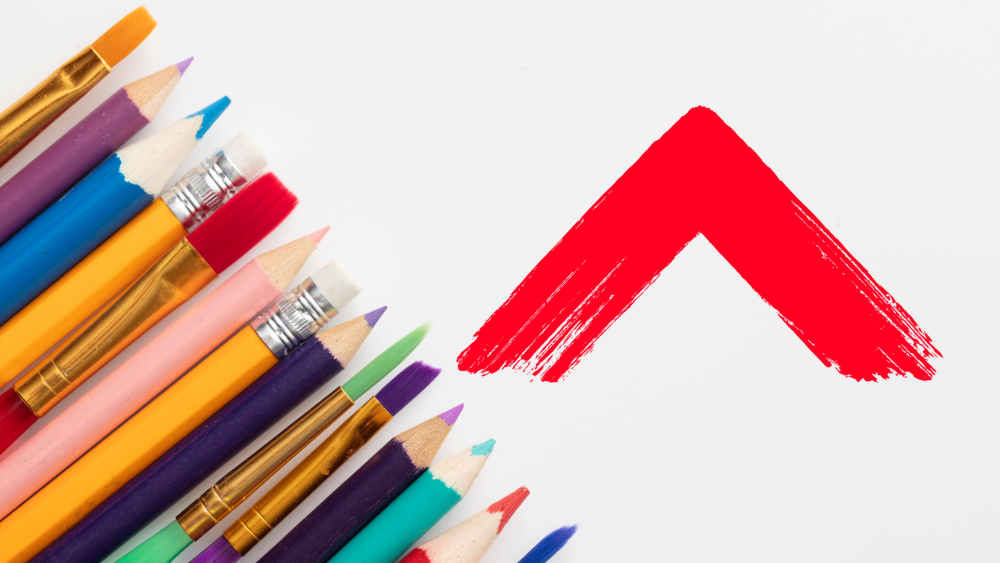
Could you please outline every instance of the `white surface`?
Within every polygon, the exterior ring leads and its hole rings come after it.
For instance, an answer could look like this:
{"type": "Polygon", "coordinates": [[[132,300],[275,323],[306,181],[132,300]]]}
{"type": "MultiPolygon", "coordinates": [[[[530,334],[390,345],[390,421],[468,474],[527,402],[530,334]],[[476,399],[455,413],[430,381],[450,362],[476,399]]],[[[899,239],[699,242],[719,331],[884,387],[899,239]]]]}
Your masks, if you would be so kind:
{"type": "MultiPolygon", "coordinates": [[[[438,459],[493,436],[499,444],[469,495],[431,534],[441,532],[524,484],[533,492],[486,556],[485,563],[515,562],[545,533],[576,522],[581,530],[554,562],[657,561],[868,562],[1000,561],[1000,417],[996,346],[999,116],[997,2],[907,3],[844,2],[814,7],[800,2],[332,2],[301,3],[153,1],[146,4],[160,25],[138,51],[0,173],[3,181],[119,86],[194,54],[196,59],[144,137],[226,94],[234,101],[181,170],[186,170],[240,130],[252,130],[275,171],[303,202],[289,220],[243,260],[332,222],[332,229],[296,282],[335,256],[353,267],[367,288],[337,319],[348,319],[385,304],[390,308],[337,386],[398,337],[432,317],[435,329],[412,358],[445,368],[438,381],[246,559],[252,562],[389,437],[462,401],[467,406],[438,459]],[[944,353],[932,383],[906,379],[862,385],[825,368],[704,239],[696,239],[603,338],[564,384],[541,384],[515,372],[481,378],[456,371],[455,359],[478,328],[576,219],[673,123],[696,104],[715,109],[915,318],[944,353]]],[[[118,0],[96,5],[68,1],[8,3],[2,10],[9,21],[46,22],[44,35],[31,25],[8,26],[0,40],[5,56],[0,106],[11,102],[136,5],[118,0]]],[[[128,547],[169,522],[189,496],[128,547]]],[[[220,526],[184,556],[188,559],[223,531],[220,526]]]]}
{"type": "Polygon", "coordinates": [[[338,261],[333,259],[311,277],[320,291],[330,302],[336,310],[341,311],[362,292],[362,285],[348,268],[338,261]]]}
{"type": "Polygon", "coordinates": [[[258,176],[266,167],[268,163],[263,153],[248,135],[244,133],[240,133],[224,145],[221,150],[232,160],[236,167],[248,180],[252,180],[258,176]]]}

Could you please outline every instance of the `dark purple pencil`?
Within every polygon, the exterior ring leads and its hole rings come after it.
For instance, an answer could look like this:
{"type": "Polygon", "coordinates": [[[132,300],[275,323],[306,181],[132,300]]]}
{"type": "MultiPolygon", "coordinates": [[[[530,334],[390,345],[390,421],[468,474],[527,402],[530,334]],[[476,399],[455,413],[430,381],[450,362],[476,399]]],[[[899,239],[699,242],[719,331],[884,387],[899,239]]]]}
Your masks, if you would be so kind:
{"type": "MultiPolygon", "coordinates": [[[[326,336],[337,332],[337,326],[311,338],[281,361],[189,435],[95,509],[69,531],[32,559],[32,563],[55,562],[98,563],[172,505],[193,490],[196,486],[299,404],[340,372],[364,341],[367,331],[358,338],[326,341],[326,336]]],[[[375,326],[385,307],[362,317],[369,328],[375,326]]],[[[358,322],[354,319],[340,326],[358,322]]]]}
{"type": "Polygon", "coordinates": [[[192,563],[235,563],[255,546],[334,472],[430,384],[440,374],[440,369],[415,361],[391,380],[371,399],[359,409],[282,480],[267,493],[220,537],[190,562],[192,563]],[[308,488],[303,486],[303,478],[308,480],[308,488]],[[249,534],[244,532],[254,530],[249,534]]]}
{"type": "Polygon", "coordinates": [[[4,242],[121,146],[154,118],[192,60],[190,58],[144,78],[124,86],[21,170],[0,188],[0,243],[4,242]]]}
{"type": "Polygon", "coordinates": [[[393,438],[260,559],[259,563],[325,563],[427,469],[462,410],[460,405],[393,438]]]}

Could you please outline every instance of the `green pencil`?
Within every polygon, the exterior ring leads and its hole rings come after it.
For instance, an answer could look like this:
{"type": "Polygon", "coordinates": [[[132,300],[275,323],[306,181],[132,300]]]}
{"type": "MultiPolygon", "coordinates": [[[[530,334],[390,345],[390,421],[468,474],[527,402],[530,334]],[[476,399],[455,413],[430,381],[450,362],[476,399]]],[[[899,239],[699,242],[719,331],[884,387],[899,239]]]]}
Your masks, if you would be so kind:
{"type": "Polygon", "coordinates": [[[442,518],[464,497],[491,453],[495,442],[491,439],[432,466],[390,504],[336,554],[330,559],[328,563],[393,563],[422,536],[442,518]]]}

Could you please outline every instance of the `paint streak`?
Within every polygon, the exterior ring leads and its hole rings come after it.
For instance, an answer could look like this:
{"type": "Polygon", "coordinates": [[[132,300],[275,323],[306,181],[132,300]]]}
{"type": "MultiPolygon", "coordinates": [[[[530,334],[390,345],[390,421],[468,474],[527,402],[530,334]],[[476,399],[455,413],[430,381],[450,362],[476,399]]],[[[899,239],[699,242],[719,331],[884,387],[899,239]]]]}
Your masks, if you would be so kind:
{"type": "Polygon", "coordinates": [[[925,332],[762,161],[713,111],[701,107],[692,109],[646,151],[545,256],[476,334],[473,342],[458,357],[459,370],[485,375],[509,367],[552,381],[562,380],[614,321],[623,314],[696,235],[702,234],[825,365],[859,381],[908,374],[927,381],[936,373],[928,358],[941,356],[925,332]]]}

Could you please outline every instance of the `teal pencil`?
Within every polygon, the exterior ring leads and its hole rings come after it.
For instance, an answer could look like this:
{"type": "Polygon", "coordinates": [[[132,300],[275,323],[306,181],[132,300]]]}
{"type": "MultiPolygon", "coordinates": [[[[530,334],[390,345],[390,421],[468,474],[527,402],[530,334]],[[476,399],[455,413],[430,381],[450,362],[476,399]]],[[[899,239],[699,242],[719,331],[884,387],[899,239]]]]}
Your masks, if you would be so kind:
{"type": "Polygon", "coordinates": [[[393,563],[422,536],[442,518],[465,496],[491,453],[495,442],[491,439],[432,466],[390,504],[336,554],[330,559],[328,563],[393,563]]]}

